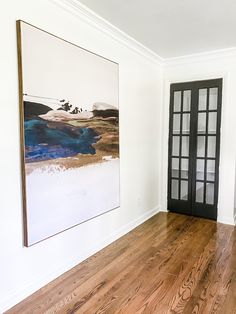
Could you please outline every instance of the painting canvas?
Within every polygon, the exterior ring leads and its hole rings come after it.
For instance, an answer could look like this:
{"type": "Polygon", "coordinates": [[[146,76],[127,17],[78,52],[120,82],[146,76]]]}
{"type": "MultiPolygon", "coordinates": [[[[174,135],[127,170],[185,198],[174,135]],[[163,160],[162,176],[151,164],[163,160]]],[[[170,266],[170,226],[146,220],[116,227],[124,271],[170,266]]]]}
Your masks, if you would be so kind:
{"type": "Polygon", "coordinates": [[[118,93],[118,64],[88,51],[22,21],[17,21],[19,74],[21,117],[22,164],[23,182],[23,196],[25,232],[25,245],[29,246],[113,209],[119,207],[119,122],[118,93]]]}

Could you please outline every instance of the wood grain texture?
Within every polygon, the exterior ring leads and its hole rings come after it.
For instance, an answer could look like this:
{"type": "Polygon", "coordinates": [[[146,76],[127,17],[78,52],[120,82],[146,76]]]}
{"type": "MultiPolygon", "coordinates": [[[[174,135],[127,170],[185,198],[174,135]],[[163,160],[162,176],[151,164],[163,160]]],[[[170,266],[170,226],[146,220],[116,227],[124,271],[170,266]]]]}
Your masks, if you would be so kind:
{"type": "Polygon", "coordinates": [[[62,313],[70,314],[75,313],[98,314],[135,314],[196,313],[209,313],[236,314],[236,231],[234,227],[221,224],[209,220],[170,213],[160,213],[155,216],[129,233],[38,291],[5,313],[41,314],[62,313]]]}

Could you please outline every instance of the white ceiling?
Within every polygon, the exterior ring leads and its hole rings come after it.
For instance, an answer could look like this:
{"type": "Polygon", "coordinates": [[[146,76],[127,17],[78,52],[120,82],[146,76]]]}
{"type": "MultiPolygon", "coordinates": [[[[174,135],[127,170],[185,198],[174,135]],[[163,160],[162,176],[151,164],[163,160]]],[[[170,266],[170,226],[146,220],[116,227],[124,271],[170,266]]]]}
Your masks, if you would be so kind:
{"type": "Polygon", "coordinates": [[[159,55],[164,58],[175,57],[228,48],[236,47],[236,0],[135,0],[78,0],[83,4],[114,25],[159,55]]]}

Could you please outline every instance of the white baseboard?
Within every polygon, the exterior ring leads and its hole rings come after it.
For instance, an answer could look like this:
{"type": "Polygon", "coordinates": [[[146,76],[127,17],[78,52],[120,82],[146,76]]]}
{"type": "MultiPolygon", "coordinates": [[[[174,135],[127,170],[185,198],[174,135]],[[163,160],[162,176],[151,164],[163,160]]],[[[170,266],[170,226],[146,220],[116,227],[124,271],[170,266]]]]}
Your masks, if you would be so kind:
{"type": "Polygon", "coordinates": [[[234,225],[235,225],[236,218],[236,214],[234,217],[224,216],[219,216],[217,220],[217,222],[225,224],[234,225]]]}
{"type": "Polygon", "coordinates": [[[142,215],[120,228],[106,238],[101,241],[98,241],[94,246],[87,250],[81,253],[78,259],[68,261],[67,263],[64,263],[54,271],[43,276],[39,277],[24,287],[21,288],[21,290],[15,290],[10,293],[7,299],[0,301],[0,313],[4,313],[4,312],[12,307],[45,285],[77,265],[90,256],[91,256],[116,240],[129,232],[156,214],[160,211],[160,207],[158,206],[146,212],[142,215]]]}

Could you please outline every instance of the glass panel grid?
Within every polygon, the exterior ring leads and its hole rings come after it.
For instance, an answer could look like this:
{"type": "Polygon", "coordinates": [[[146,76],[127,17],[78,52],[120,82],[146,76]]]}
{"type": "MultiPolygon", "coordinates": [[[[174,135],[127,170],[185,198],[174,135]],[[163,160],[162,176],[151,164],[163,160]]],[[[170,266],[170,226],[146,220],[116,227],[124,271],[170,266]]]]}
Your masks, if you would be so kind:
{"type": "Polygon", "coordinates": [[[216,134],[217,122],[217,112],[209,111],[209,109],[216,109],[215,100],[217,104],[217,100],[214,95],[215,91],[211,89],[204,89],[201,94],[199,90],[199,107],[200,113],[198,110],[198,134],[203,135],[205,132],[205,136],[197,136],[197,157],[201,157],[201,159],[197,159],[196,166],[196,179],[198,180],[196,183],[196,202],[205,204],[214,205],[214,184],[215,176],[215,160],[212,159],[208,160],[208,158],[216,158],[216,136],[212,136],[212,134],[216,134]],[[200,111],[204,109],[204,112],[200,111]]]}
{"type": "MultiPolygon", "coordinates": [[[[190,201],[188,193],[192,186],[192,179],[189,172],[189,165],[196,165],[196,171],[194,176],[195,182],[195,202],[200,204],[196,207],[203,211],[205,205],[214,205],[215,172],[217,152],[216,147],[218,142],[216,137],[218,124],[218,88],[204,87],[202,81],[199,85],[203,88],[194,88],[194,93],[192,94],[192,90],[182,89],[182,85],[180,85],[181,90],[173,91],[172,98],[172,114],[171,121],[172,151],[170,175],[170,198],[177,201],[173,203],[177,205],[179,201],[190,201]],[[191,134],[190,131],[190,116],[192,122],[196,118],[198,124],[191,125],[191,134]],[[191,103],[197,104],[197,108],[191,108],[191,103]],[[190,100],[192,95],[197,99],[190,100]],[[190,158],[194,158],[193,162],[190,163],[190,158]],[[197,147],[193,147],[196,143],[197,147]]],[[[207,82],[208,86],[215,86],[207,82]]]]}

